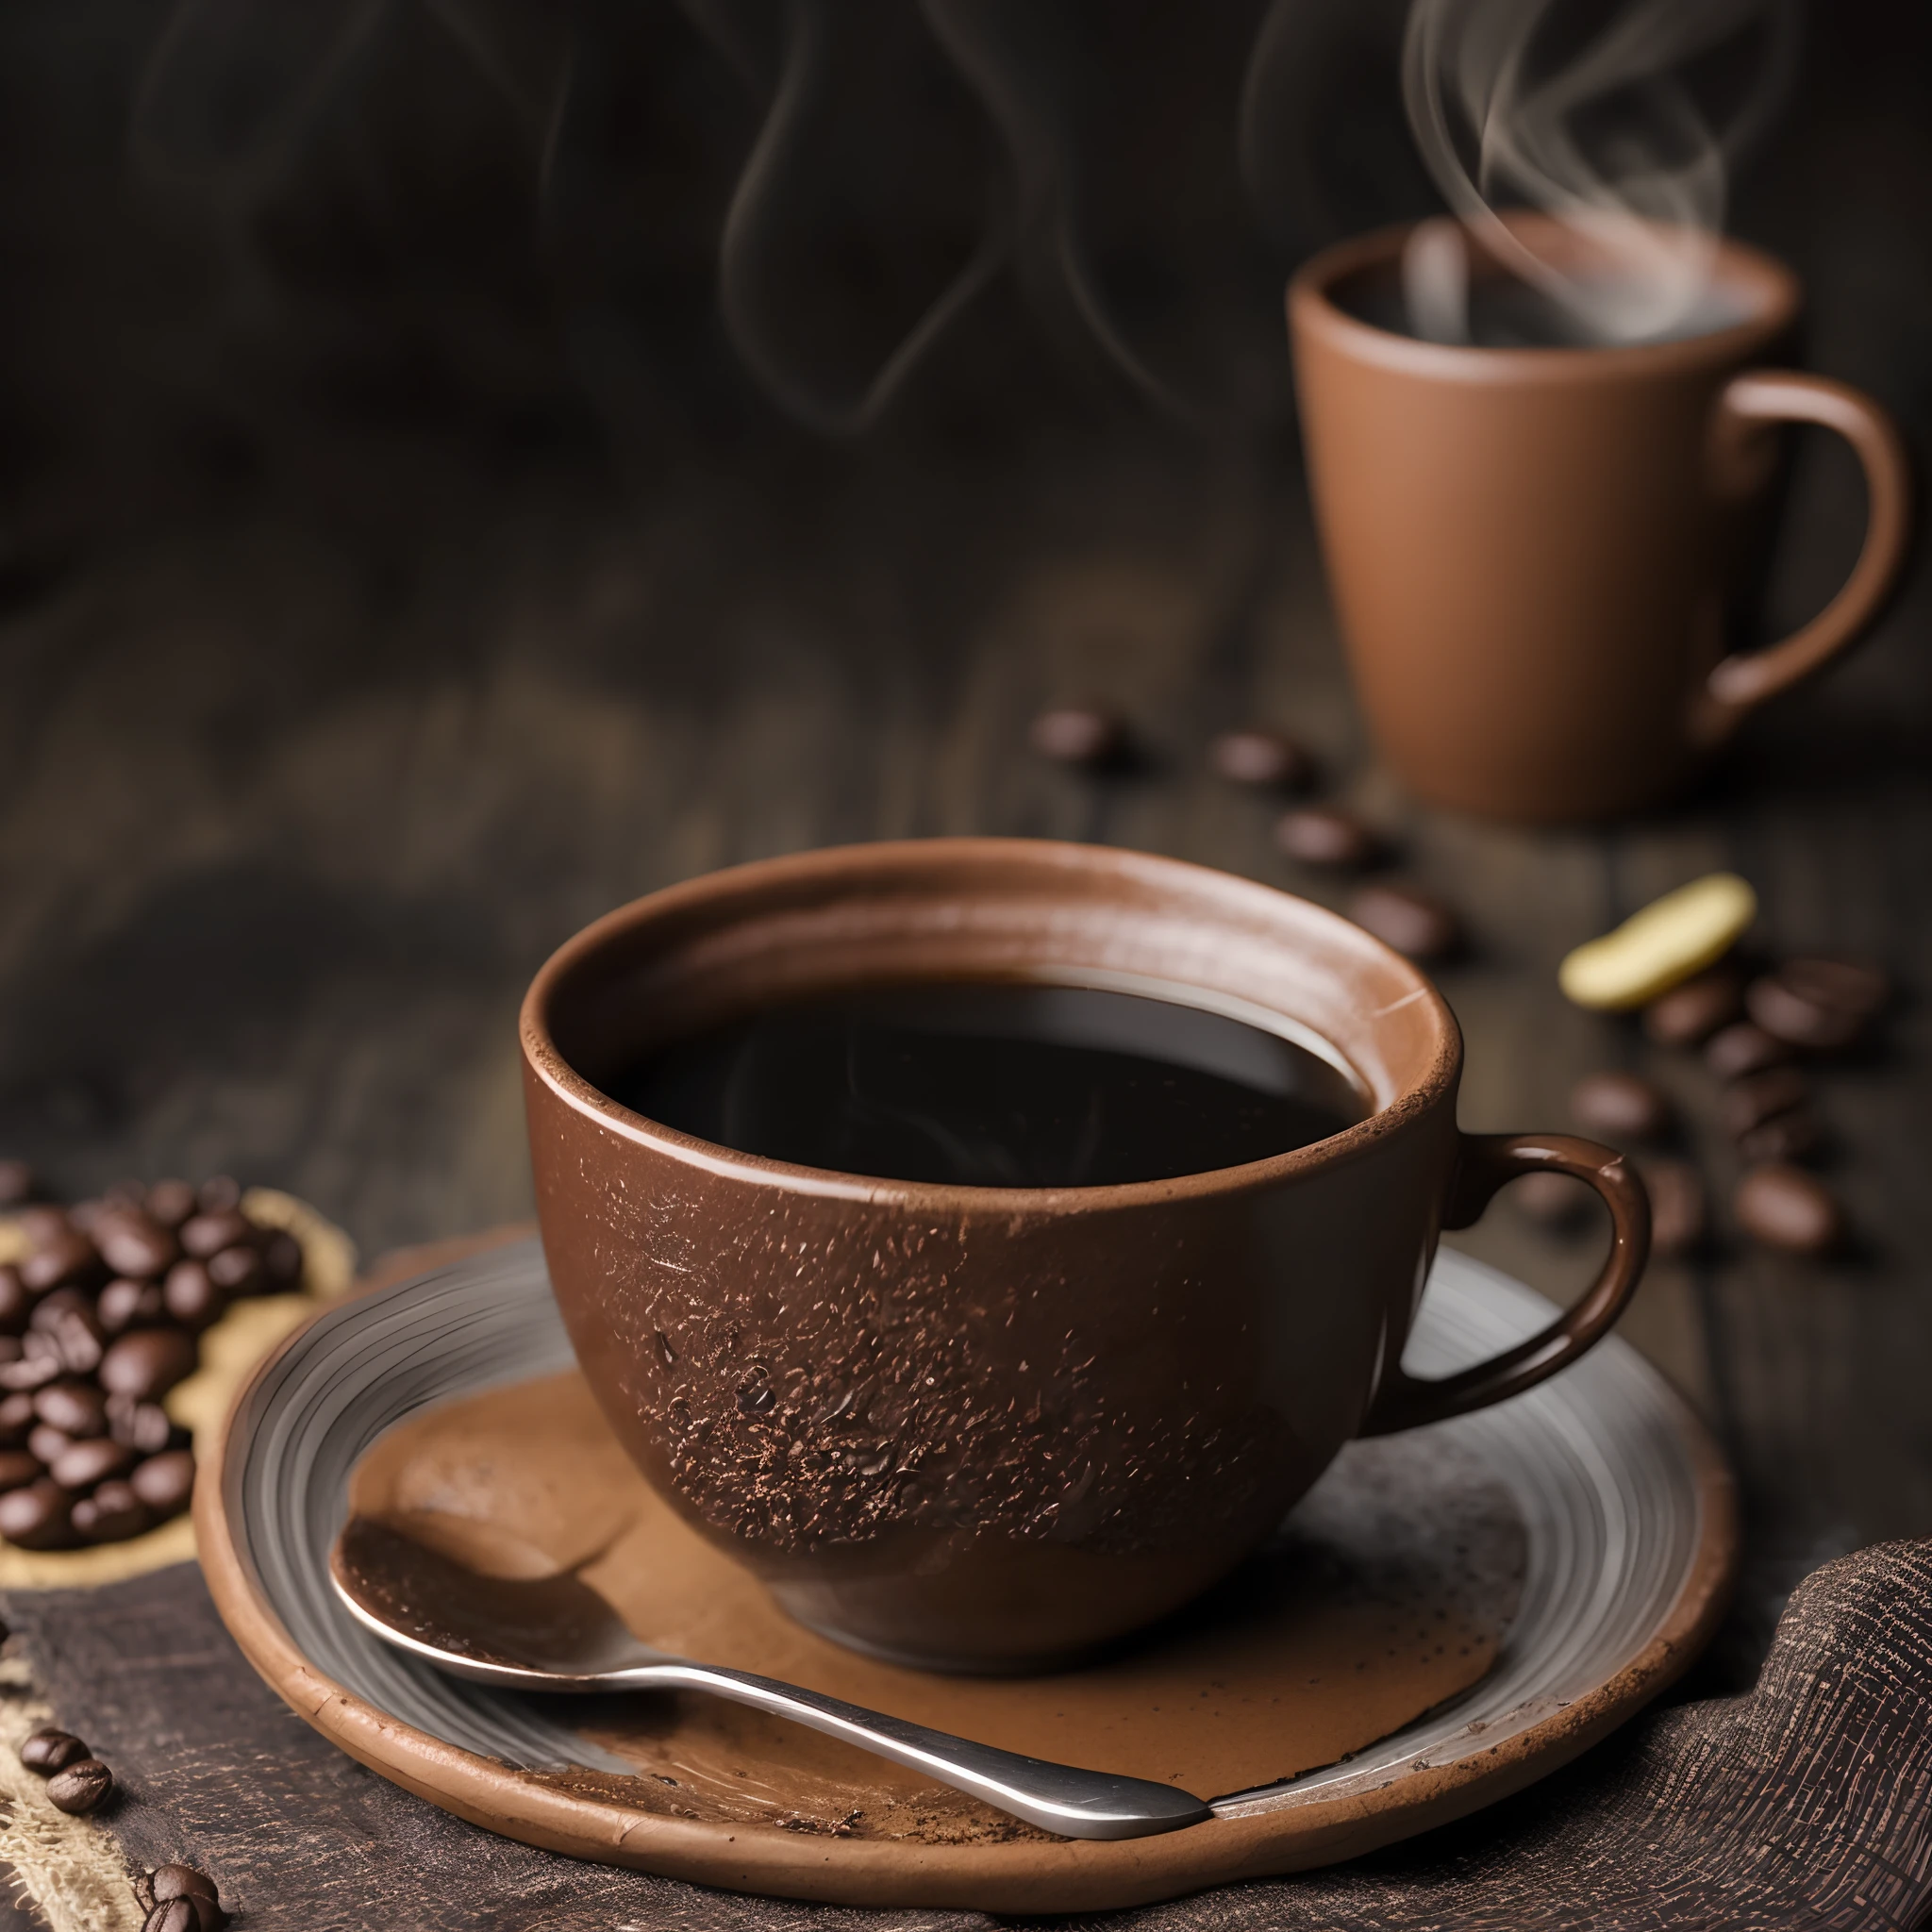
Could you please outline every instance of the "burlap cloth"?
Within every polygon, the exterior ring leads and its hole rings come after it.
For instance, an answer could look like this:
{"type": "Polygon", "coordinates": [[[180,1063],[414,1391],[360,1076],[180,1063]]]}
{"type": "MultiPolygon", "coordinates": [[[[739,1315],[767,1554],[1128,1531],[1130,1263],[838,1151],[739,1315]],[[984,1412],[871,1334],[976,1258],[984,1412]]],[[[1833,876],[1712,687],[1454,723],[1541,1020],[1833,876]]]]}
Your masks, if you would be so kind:
{"type": "MultiPolygon", "coordinates": [[[[183,1565],[85,1591],[10,1591],[0,1600],[13,1635],[0,1677],[0,1786],[15,1802],[0,1838],[56,1931],[140,1932],[128,1874],[175,1857],[209,1871],[249,1931],[366,1926],[658,1932],[963,1932],[993,1923],[974,1913],[858,1910],[746,1898],[569,1860],[489,1836],[392,1788],[325,1743],[260,1684],[220,1625],[195,1567],[183,1565]],[[3,1748],[47,1707],[114,1764],[125,1793],[97,1823],[61,1820],[3,1748]]],[[[1222,1890],[1100,1920],[1141,1932],[1328,1932],[1328,1928],[1594,1928],[1594,1932],[1644,1928],[1910,1928],[1932,1909],[1932,1541],[1882,1545],[1820,1569],[1792,1596],[1756,1690],[1745,1696],[1682,1705],[1644,1716],[1563,1773],[1471,1820],[1348,1867],[1222,1890]]]]}

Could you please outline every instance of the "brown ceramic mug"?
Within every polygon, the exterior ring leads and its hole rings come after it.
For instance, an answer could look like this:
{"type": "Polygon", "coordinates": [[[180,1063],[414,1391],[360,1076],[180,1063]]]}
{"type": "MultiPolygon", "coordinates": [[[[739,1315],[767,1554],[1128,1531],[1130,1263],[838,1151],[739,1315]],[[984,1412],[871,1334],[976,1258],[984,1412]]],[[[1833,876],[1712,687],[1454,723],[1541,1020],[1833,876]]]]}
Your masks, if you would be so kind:
{"type": "Polygon", "coordinates": [[[1907,546],[1908,469],[1897,430],[1875,402],[1840,382],[1763,365],[1790,334],[1800,304],[1796,278],[1774,259],[1734,242],[1720,244],[1709,302],[1718,327],[1674,340],[1624,347],[1481,347],[1418,340],[1376,322],[1396,313],[1405,229],[1343,243],[1312,258],[1291,283],[1288,305],[1308,470],[1332,594],[1369,724],[1391,767],[1415,793],[1433,803],[1516,822],[1583,820],[1616,814],[1667,797],[1755,707],[1810,675],[1866,631],[1897,579],[1907,546]],[[1866,541],[1852,574],[1830,606],[1794,635],[1764,650],[1727,656],[1726,611],[1776,467],[1776,425],[1822,424],[1848,439],[1861,461],[1870,493],[1866,541]]]}
{"type": "Polygon", "coordinates": [[[924,1667],[1009,1671],[1052,1663],[1160,1617],[1213,1583],[1262,1540],[1351,1437],[1409,1427],[1507,1398],[1573,1361],[1609,1327],[1640,1276],[1648,1248],[1648,1208],[1640,1181],[1610,1149],[1563,1136],[1466,1136],[1455,1124],[1460,1038],[1445,1003],[1414,966],[1334,913],[1257,884],[1158,857],[1034,841],[938,840],[817,851],[704,876],[618,909],[567,942],[535,978],[521,1021],[539,1220],[555,1291],[586,1377],[620,1440],[654,1485],[700,1531],[760,1575],[790,1613],[841,1642],[924,1667]],[[1142,1184],[1053,1190],[935,1186],[796,1167],[694,1139],[626,1109],[604,1091],[641,1052],[789,1001],[882,987],[987,980],[1137,992],[1242,1021],[1315,1051],[1357,1090],[1365,1118],[1326,1139],[1243,1166],[1142,1184]],[[1446,1380],[1412,1379],[1399,1363],[1441,1228],[1468,1224],[1507,1179],[1542,1168],[1576,1174],[1605,1197],[1615,1224],[1612,1251],[1591,1292],[1540,1336],[1446,1380]]]}

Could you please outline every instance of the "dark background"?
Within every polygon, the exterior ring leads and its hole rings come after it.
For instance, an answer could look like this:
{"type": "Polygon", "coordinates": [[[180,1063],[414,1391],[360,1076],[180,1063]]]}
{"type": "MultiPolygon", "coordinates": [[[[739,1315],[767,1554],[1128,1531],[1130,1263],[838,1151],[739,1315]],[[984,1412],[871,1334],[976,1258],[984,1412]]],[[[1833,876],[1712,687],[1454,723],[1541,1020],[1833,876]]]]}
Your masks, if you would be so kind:
{"type": "MultiPolygon", "coordinates": [[[[1743,1473],[1754,1528],[1747,1624],[1819,1557],[1879,1536],[1932,1532],[1932,1188],[1925,990],[1932,977],[1932,698],[1923,571],[1857,659],[1761,720],[1700,795],[1648,822],[1598,833],[1524,834],[1422,814],[1400,797],[1360,737],[1327,612],[1298,469],[1278,293],[1295,259],[1324,240],[1434,207],[1395,98],[1400,5],[1308,7],[1274,20],[1243,162],[1241,102],[1263,8],[730,0],[8,0],[0,35],[0,1137],[70,1194],[130,1174],[225,1170],[305,1194],[373,1249],[520,1216],[528,1207],[512,1020],[523,984],[553,945],[611,904],[714,865],[843,839],[974,831],[1096,838],[1201,858],[1333,900],[1271,847],[1266,809],[1202,774],[1206,739],[1234,723],[1286,724],[1319,749],[1333,787],[1396,832],[1407,868],[1459,902],[1476,943],[1444,982],[1471,1037],[1466,1124],[1559,1125],[1575,1077],[1598,1064],[1648,1065],[1707,1120],[1701,1075],[1556,998],[1555,959],[1657,891],[1723,863],[1759,885],[1765,943],[1875,956],[1905,987],[1882,1047],[1826,1080],[1834,1175],[1860,1228],[1855,1252],[1825,1267],[1757,1256],[1726,1231],[1709,1263],[1657,1270],[1629,1327],[1724,1431],[1743,1473]],[[1039,766],[1024,741],[1041,703],[1092,693],[1124,707],[1153,757],[1141,776],[1096,782],[1039,766]],[[892,352],[953,288],[966,299],[895,379],[892,352]]],[[[1886,401],[1922,449],[1932,431],[1932,8],[1833,0],[1813,7],[1795,94],[1736,193],[1732,227],[1791,259],[1811,294],[1807,361],[1886,401]]],[[[1779,628],[1824,601],[1857,548],[1863,499],[1848,457],[1803,446],[1765,620],[1779,628]]],[[[1592,1258],[1495,1211],[1475,1244],[1547,1286],[1578,1281],[1592,1258]]],[[[1722,1194],[1735,1158],[1699,1129],[1696,1150],[1722,1194]]]]}

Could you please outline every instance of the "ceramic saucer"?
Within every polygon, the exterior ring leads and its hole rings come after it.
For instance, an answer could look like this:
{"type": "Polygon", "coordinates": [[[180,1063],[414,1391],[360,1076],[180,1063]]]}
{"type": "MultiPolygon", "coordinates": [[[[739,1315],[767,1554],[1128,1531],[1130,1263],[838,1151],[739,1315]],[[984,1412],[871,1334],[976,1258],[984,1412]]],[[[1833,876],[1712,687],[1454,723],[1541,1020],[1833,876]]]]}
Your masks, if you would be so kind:
{"type": "MultiPolygon", "coordinates": [[[[1349,1448],[1258,1558],[1205,1603],[1115,1656],[1079,1671],[1023,1680],[941,1677],[859,1657],[803,1630],[652,1495],[617,1449],[575,1372],[535,1241],[497,1248],[328,1311],[290,1340],[243,1390],[206,1465],[195,1506],[203,1561],[220,1610],[254,1665],[300,1714],[365,1764],[475,1824],[563,1852],[745,1890],[835,1901],[1038,1912],[1106,1908],[1348,1857],[1464,1813],[1547,1774],[1631,1714],[1686,1667],[1719,1612],[1736,1550],[1730,1480],[1688,1408],[1629,1346],[1611,1340],[1562,1377],[1484,1414],[1349,1448]],[[1163,1838],[1108,1843],[1061,1841],[816,1735],[698,1696],[579,1701],[512,1697],[449,1679],[378,1644],[340,1608],[326,1585],[326,1553],[354,1499],[483,1564],[581,1564],[647,1641],[792,1680],[1009,1748],[1175,1782],[1215,1799],[1213,1821],[1163,1838]]],[[[1448,1251],[1440,1257],[1407,1361],[1432,1375],[1495,1350],[1549,1320],[1550,1305],[1510,1278],[1448,1251]]]]}

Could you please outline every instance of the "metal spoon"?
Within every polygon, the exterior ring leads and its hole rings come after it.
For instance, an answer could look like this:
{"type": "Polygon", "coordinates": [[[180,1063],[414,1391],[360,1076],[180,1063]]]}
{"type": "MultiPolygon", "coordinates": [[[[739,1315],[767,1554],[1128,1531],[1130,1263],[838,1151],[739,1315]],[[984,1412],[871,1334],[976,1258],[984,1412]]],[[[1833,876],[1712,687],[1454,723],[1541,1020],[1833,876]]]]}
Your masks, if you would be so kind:
{"type": "Polygon", "coordinates": [[[1208,1820],[1214,1814],[1201,1799],[1167,1785],[1053,1763],[961,1739],[772,1679],[670,1656],[640,1642],[597,1591],[569,1573],[536,1580],[491,1578],[426,1547],[386,1522],[358,1516],[345,1524],[330,1554],[331,1581],[346,1607],[377,1637],[458,1676],[504,1689],[564,1692],[680,1688],[708,1691],[833,1735],[965,1792],[1048,1831],[1073,1839],[1117,1840],[1163,1833],[1208,1820]]]}

